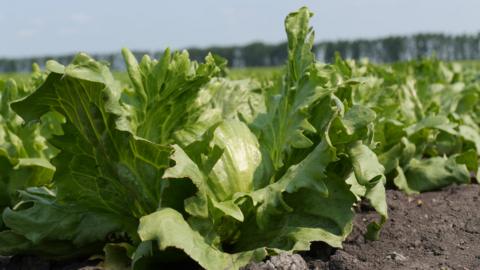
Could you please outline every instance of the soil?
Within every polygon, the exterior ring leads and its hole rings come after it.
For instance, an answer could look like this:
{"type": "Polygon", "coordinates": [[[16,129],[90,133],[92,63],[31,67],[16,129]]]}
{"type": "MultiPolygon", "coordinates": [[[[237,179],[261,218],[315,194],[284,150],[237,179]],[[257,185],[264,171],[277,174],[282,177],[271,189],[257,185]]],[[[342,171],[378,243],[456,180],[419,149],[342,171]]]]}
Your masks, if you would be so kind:
{"type": "MultiPolygon", "coordinates": [[[[357,214],[354,223],[354,230],[344,243],[343,249],[333,249],[321,243],[313,243],[310,251],[296,255],[281,254],[261,263],[251,264],[244,269],[251,270],[285,270],[322,269],[337,270],[404,269],[480,270],[480,191],[480,185],[465,185],[461,186],[452,186],[436,192],[428,192],[413,196],[408,196],[399,191],[393,190],[386,191],[389,208],[389,218],[380,234],[380,241],[368,241],[363,236],[366,231],[366,227],[377,215],[368,205],[362,204],[357,210],[357,214]]],[[[18,256],[11,258],[0,257],[0,270],[21,269],[59,270],[88,269],[102,269],[94,267],[95,263],[87,260],[67,263],[61,265],[33,257],[18,256]]]]}
{"type": "MultiPolygon", "coordinates": [[[[439,192],[429,192],[410,197],[399,191],[388,191],[387,197],[389,208],[389,218],[380,235],[380,241],[365,241],[363,236],[366,226],[374,216],[372,211],[362,212],[356,217],[354,231],[345,242],[343,250],[338,250],[330,258],[329,269],[425,269],[472,269],[480,270],[480,185],[465,185],[463,186],[451,186],[439,192]]],[[[315,265],[314,260],[309,265],[315,265]]]]}
{"type": "Polygon", "coordinates": [[[11,257],[4,257],[0,256],[0,270],[102,270],[104,269],[96,266],[100,264],[100,259],[80,258],[78,259],[60,262],[41,258],[36,256],[26,255],[18,255],[11,257]]]}
{"type": "Polygon", "coordinates": [[[389,191],[387,197],[389,208],[389,218],[380,236],[381,241],[365,241],[362,236],[366,225],[372,217],[372,212],[365,212],[358,215],[355,221],[355,231],[348,239],[344,246],[344,252],[336,252],[336,256],[341,258],[345,257],[345,261],[357,259],[359,263],[353,269],[474,269],[480,269],[480,185],[465,185],[463,186],[451,186],[439,192],[429,192],[410,197],[398,191],[389,191]]]}
{"type": "Polygon", "coordinates": [[[286,259],[287,255],[283,255],[282,263],[278,265],[278,258],[274,258],[262,263],[249,265],[246,269],[253,270],[279,269],[354,270],[389,269],[395,270],[405,269],[480,270],[480,185],[464,185],[462,186],[452,186],[436,192],[428,192],[413,196],[408,196],[397,190],[387,190],[387,197],[389,208],[389,219],[382,230],[378,241],[369,241],[364,238],[366,227],[376,216],[373,210],[363,205],[358,209],[358,213],[354,221],[354,230],[344,243],[343,249],[333,249],[319,243],[312,244],[311,251],[301,254],[308,267],[299,267],[298,258],[290,255],[290,260],[286,259]],[[284,267],[295,263],[295,267],[284,267]]]}

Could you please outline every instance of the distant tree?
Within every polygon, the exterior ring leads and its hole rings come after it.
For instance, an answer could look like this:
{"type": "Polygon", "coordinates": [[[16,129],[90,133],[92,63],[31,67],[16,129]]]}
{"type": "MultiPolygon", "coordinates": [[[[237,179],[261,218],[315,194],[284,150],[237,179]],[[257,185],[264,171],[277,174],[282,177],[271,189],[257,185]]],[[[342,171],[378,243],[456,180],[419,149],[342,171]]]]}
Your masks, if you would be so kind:
{"type": "MultiPolygon", "coordinates": [[[[419,34],[411,36],[392,36],[380,39],[365,40],[361,39],[351,41],[343,40],[332,42],[322,42],[315,45],[314,50],[320,61],[333,62],[335,58],[335,53],[339,52],[342,57],[355,59],[368,58],[375,62],[393,62],[428,57],[434,54],[440,59],[449,60],[480,59],[480,33],[473,35],[461,35],[453,36],[441,34],[419,34]]],[[[202,61],[209,52],[222,56],[226,59],[231,67],[258,66],[276,66],[284,64],[287,58],[287,42],[274,45],[256,42],[243,46],[236,46],[200,48],[191,48],[187,50],[193,60],[202,61]]],[[[43,68],[46,60],[54,59],[65,65],[71,61],[74,55],[65,55],[61,56],[51,56],[14,59],[0,59],[0,72],[29,72],[32,63],[36,62],[43,68]]],[[[120,54],[107,54],[95,55],[95,58],[109,62],[113,70],[121,70],[126,67],[120,54]]],[[[139,59],[145,54],[155,57],[160,58],[163,52],[134,51],[134,55],[139,59]]]]}

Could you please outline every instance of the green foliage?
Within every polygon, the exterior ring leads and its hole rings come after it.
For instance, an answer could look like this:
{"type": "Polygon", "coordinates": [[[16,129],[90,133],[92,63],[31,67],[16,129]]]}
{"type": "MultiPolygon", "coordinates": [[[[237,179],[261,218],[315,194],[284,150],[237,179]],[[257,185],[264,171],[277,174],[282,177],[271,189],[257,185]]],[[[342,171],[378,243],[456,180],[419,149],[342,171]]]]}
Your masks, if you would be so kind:
{"type": "Polygon", "coordinates": [[[30,79],[26,81],[19,86],[14,80],[0,81],[0,196],[0,209],[10,206],[14,206],[18,201],[19,197],[17,191],[28,187],[45,185],[49,184],[56,167],[50,164],[49,160],[57,154],[57,150],[50,144],[47,141],[51,136],[62,132],[60,125],[63,120],[62,116],[54,112],[49,113],[42,116],[37,123],[25,123],[10,107],[11,102],[27,95],[44,80],[44,74],[37,70],[30,79]]]}
{"type": "Polygon", "coordinates": [[[84,54],[78,54],[67,67],[49,60],[45,74],[37,70],[28,82],[19,87],[12,79],[0,84],[0,205],[2,212],[0,227],[0,255],[29,253],[58,259],[104,252],[104,267],[115,268],[151,269],[153,262],[172,262],[189,256],[206,269],[237,269],[248,263],[284,251],[291,252],[308,250],[312,241],[321,241],[338,248],[351,231],[355,205],[366,199],[379,215],[379,220],[368,225],[367,238],[376,239],[387,218],[385,185],[413,193],[436,189],[454,183],[469,183],[471,175],[477,175],[480,149],[479,77],[456,64],[448,64],[432,59],[387,66],[342,60],[338,55],[333,65],[318,64],[312,51],[314,34],[308,22],[313,14],[305,7],[287,16],[285,24],[288,41],[288,60],[284,69],[271,76],[260,75],[238,80],[226,77],[225,60],[209,54],[203,63],[191,61],[187,52],[165,52],[159,60],[144,57],[140,62],[126,48],[122,51],[128,70],[129,83],[117,81],[106,64],[98,62],[84,54]]]}
{"type": "Polygon", "coordinates": [[[138,233],[143,241],[156,240],[161,250],[170,247],[181,249],[207,269],[237,268],[249,260],[262,258],[270,252],[282,250],[292,251],[308,249],[311,241],[323,241],[338,248],[351,230],[353,216],[352,207],[356,200],[345,180],[354,171],[360,185],[367,190],[366,196],[386,219],[386,212],[383,167],[377,162],[374,153],[360,140],[367,139],[365,115],[359,115],[349,119],[343,116],[343,106],[335,103],[338,99],[333,94],[333,89],[328,89],[324,78],[316,65],[312,54],[313,34],[307,25],[311,14],[306,8],[287,16],[286,28],[289,39],[289,61],[285,76],[264,91],[265,111],[260,112],[253,121],[246,124],[234,119],[226,119],[204,136],[203,140],[193,142],[185,147],[176,147],[173,157],[177,164],[165,172],[165,178],[191,178],[198,190],[197,195],[184,202],[188,217],[185,221],[181,214],[173,209],[163,209],[141,219],[138,233]],[[373,156],[371,162],[363,162],[361,158],[348,151],[350,145],[357,145],[359,154],[373,156]],[[345,139],[333,145],[329,133],[336,133],[346,131],[345,139]],[[325,110],[331,112],[324,114],[311,114],[316,110],[325,110]],[[326,124],[315,128],[310,121],[326,124]]]}
{"type": "Polygon", "coordinates": [[[388,180],[406,193],[414,193],[436,189],[454,183],[469,183],[471,173],[476,174],[478,169],[477,155],[480,147],[478,108],[476,100],[480,89],[477,78],[462,70],[462,66],[454,63],[447,64],[432,58],[420,61],[398,64],[391,67],[381,67],[366,63],[343,62],[350,70],[348,74],[342,73],[343,78],[362,82],[352,92],[354,103],[367,105],[381,115],[374,122],[375,129],[374,138],[377,144],[374,150],[385,167],[388,180]]]}

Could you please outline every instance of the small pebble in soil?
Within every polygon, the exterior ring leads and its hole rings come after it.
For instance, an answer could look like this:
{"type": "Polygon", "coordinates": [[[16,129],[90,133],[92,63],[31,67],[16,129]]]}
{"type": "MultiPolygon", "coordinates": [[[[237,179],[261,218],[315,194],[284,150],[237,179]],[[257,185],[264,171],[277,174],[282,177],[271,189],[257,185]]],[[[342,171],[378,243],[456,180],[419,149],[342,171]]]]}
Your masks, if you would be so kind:
{"type": "Polygon", "coordinates": [[[414,247],[418,247],[423,243],[419,240],[415,240],[414,244],[413,242],[414,247]]]}
{"type": "Polygon", "coordinates": [[[475,217],[470,219],[465,223],[464,230],[467,232],[473,234],[478,234],[479,231],[480,233],[480,218],[475,217]]]}
{"type": "Polygon", "coordinates": [[[407,259],[408,258],[403,255],[399,253],[394,251],[394,252],[389,253],[387,256],[388,259],[396,260],[397,261],[406,261],[407,259]]]}

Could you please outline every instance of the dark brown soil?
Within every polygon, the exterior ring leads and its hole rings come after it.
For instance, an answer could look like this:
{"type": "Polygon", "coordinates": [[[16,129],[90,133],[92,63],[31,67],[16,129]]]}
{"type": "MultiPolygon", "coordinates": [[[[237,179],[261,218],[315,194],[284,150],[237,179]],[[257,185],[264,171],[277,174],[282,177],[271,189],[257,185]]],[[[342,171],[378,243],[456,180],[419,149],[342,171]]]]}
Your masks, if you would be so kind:
{"type": "MultiPolygon", "coordinates": [[[[311,251],[301,254],[310,269],[349,270],[394,269],[431,269],[480,270],[480,185],[466,185],[464,186],[452,186],[436,192],[428,192],[410,197],[399,191],[391,190],[387,191],[387,197],[389,208],[389,218],[380,234],[380,240],[376,241],[365,240],[366,225],[376,218],[376,214],[367,207],[362,206],[354,222],[354,230],[345,243],[343,250],[335,250],[319,243],[313,243],[311,251]]],[[[247,269],[255,270],[278,269],[294,269],[286,267],[298,261],[298,257],[289,260],[284,257],[281,265],[275,262],[280,261],[276,258],[259,264],[251,264],[247,269]]],[[[307,269],[307,267],[295,267],[295,269],[307,269]]]]}
{"type": "MultiPolygon", "coordinates": [[[[330,257],[329,269],[440,269],[480,269],[480,185],[466,185],[464,186],[452,186],[438,192],[429,192],[409,197],[398,191],[388,191],[387,196],[389,208],[389,218],[380,235],[380,241],[365,241],[363,236],[366,226],[374,216],[373,212],[362,212],[355,218],[355,229],[344,244],[344,249],[336,251],[334,255],[330,257]]],[[[310,265],[314,266],[315,262],[311,260],[310,265]]]]}
{"type": "Polygon", "coordinates": [[[24,255],[10,257],[0,257],[0,270],[102,270],[103,268],[95,266],[100,263],[100,259],[91,259],[87,258],[71,260],[67,261],[59,262],[41,258],[36,256],[24,255]]]}
{"type": "MultiPolygon", "coordinates": [[[[355,219],[353,232],[344,244],[343,250],[335,250],[321,243],[314,243],[311,250],[298,256],[284,255],[275,257],[263,263],[250,265],[245,269],[319,269],[339,270],[402,269],[437,269],[480,270],[480,185],[450,186],[442,191],[429,192],[414,196],[407,196],[401,192],[393,190],[386,191],[389,207],[389,218],[380,235],[380,241],[367,241],[363,236],[370,221],[377,217],[375,213],[365,205],[358,209],[359,212],[355,219]]],[[[33,260],[37,267],[32,268],[27,266],[28,260],[20,258],[9,260],[0,257],[0,270],[7,269],[80,269],[65,265],[59,267],[47,261],[33,260]],[[39,263],[43,263],[42,268],[38,268],[39,263]]]]}

